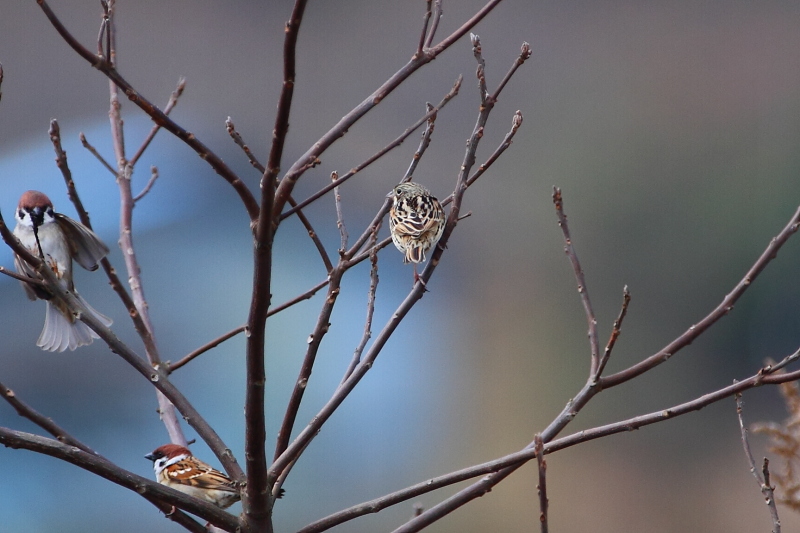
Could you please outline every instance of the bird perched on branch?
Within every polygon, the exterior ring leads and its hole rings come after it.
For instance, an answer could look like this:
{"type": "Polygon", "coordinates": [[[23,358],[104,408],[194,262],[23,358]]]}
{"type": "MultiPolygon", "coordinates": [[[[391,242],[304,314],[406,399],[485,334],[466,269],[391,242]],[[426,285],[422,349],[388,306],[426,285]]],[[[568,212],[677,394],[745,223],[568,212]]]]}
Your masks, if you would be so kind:
{"type": "MultiPolygon", "coordinates": [[[[101,259],[109,253],[109,249],[90,229],[62,214],[54,212],[52,203],[46,195],[37,191],[27,191],[21,197],[15,215],[17,223],[13,233],[31,253],[45,261],[66,290],[70,291],[103,325],[110,326],[113,321],[92,308],[76,291],[73,284],[72,263],[73,258],[86,270],[96,270],[101,259]]],[[[90,344],[98,336],[69,310],[65,302],[53,297],[46,289],[22,282],[23,287],[30,300],[47,299],[45,323],[36,345],[45,350],[61,352],[68,348],[73,351],[77,347],[90,344]]],[[[38,279],[35,269],[15,254],[15,266],[19,274],[38,279]]]]}
{"type": "Polygon", "coordinates": [[[436,245],[441,237],[445,227],[446,217],[440,202],[425,187],[413,182],[397,184],[387,196],[393,200],[389,215],[389,224],[392,240],[398,250],[404,253],[404,263],[414,263],[414,272],[415,282],[420,279],[415,266],[426,259],[426,253],[436,245]]]}
{"type": "Polygon", "coordinates": [[[167,444],[159,447],[144,457],[152,461],[156,478],[159,483],[225,509],[241,499],[237,486],[229,477],[194,457],[188,448],[174,444],[167,444]]]}

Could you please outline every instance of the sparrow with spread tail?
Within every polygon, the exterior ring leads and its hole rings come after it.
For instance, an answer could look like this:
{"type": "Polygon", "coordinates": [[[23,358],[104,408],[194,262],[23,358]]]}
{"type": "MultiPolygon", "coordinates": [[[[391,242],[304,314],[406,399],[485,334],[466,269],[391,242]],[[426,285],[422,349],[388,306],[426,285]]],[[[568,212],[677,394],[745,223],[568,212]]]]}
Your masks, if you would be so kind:
{"type": "Polygon", "coordinates": [[[420,279],[416,269],[416,264],[425,261],[427,252],[437,244],[444,230],[446,219],[444,211],[439,201],[425,188],[417,183],[409,182],[397,185],[386,197],[392,199],[392,204],[389,215],[389,224],[392,240],[398,250],[404,253],[404,263],[414,262],[414,270],[415,282],[420,279]]]}
{"type": "MultiPolygon", "coordinates": [[[[27,191],[21,197],[15,215],[17,223],[13,233],[32,254],[43,259],[66,289],[74,294],[98,320],[108,327],[112,324],[111,320],[95,310],[75,291],[72,274],[72,259],[87,270],[96,270],[101,259],[109,253],[109,249],[90,229],[62,214],[54,212],[52,203],[46,195],[37,191],[27,191]]],[[[100,338],[91,329],[72,314],[64,302],[57,299],[45,290],[23,282],[23,287],[30,300],[47,299],[45,323],[36,345],[45,350],[61,352],[68,348],[73,351],[76,347],[91,344],[94,338],[100,338]]],[[[18,273],[33,278],[37,277],[36,270],[15,254],[15,265],[18,273]]]]}
{"type": "Polygon", "coordinates": [[[167,444],[159,447],[144,457],[154,462],[153,466],[156,478],[159,483],[225,509],[240,500],[241,496],[235,484],[229,477],[194,457],[188,448],[174,444],[167,444]]]}

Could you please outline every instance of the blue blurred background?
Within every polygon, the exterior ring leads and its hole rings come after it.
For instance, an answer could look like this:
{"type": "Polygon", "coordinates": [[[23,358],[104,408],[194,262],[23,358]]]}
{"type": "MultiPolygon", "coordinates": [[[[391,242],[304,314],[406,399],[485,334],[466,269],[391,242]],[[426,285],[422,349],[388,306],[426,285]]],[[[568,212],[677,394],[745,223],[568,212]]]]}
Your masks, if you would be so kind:
{"type": "MultiPolygon", "coordinates": [[[[550,199],[553,184],[562,187],[575,245],[581,259],[604,343],[627,283],[634,298],[608,372],[620,370],[660,349],[719,303],[800,205],[800,5],[796,2],[505,1],[474,30],[482,37],[489,87],[497,84],[527,40],[534,55],[509,84],[490,119],[477,159],[483,162],[508,131],[515,109],[526,117],[512,147],[468,193],[464,208],[474,214],[460,224],[425,296],[396,333],[368,375],[324,428],[293,471],[275,514],[276,531],[292,531],[331,512],[449,471],[501,456],[525,446],[582,386],[589,366],[586,324],[550,199]]],[[[555,531],[767,531],[771,524],[741,449],[732,399],[678,419],[559,452],[548,459],[551,528],[555,531]]],[[[228,115],[263,162],[266,158],[281,74],[282,28],[291,8],[289,2],[144,0],[117,3],[119,70],[141,93],[163,107],[181,75],[188,87],[172,116],[224,158],[256,191],[259,176],[224,131],[228,115]]],[[[135,170],[134,191],[142,189],[154,164],[162,177],[135,210],[134,237],[160,350],[171,361],[246,321],[252,272],[251,240],[244,212],[233,190],[191,151],[162,131],[135,170]]],[[[108,84],[58,37],[33,0],[0,6],[0,58],[5,70],[0,117],[0,209],[8,222],[23,190],[45,190],[60,211],[73,216],[47,133],[50,118],[58,118],[75,180],[97,230],[113,250],[109,259],[122,272],[118,240],[118,192],[113,178],[78,142],[80,131],[110,160],[114,160],[108,133],[108,84]]],[[[35,348],[45,304],[28,302],[16,281],[0,276],[0,379],[23,399],[109,458],[140,475],[153,476],[143,455],[167,440],[151,386],[99,343],[75,352],[49,354],[35,348]]],[[[680,354],[646,376],[598,396],[575,420],[566,433],[678,404],[754,373],[767,357],[780,358],[797,349],[800,327],[800,242],[791,240],[727,318],[680,354]]],[[[417,44],[424,2],[311,2],[301,28],[297,82],[284,168],[408,59],[417,44]]],[[[466,77],[462,92],[438,117],[433,143],[414,176],[442,198],[452,190],[478,105],[471,45],[466,38],[415,75],[330,149],[298,185],[294,197],[301,199],[382,148],[446,93],[459,73],[466,77]]],[[[31,453],[1,448],[0,532],[181,531],[140,497],[65,463],[31,453]]],[[[244,341],[240,335],[174,374],[174,381],[243,460],[244,341]]],[[[363,263],[347,275],[298,420],[301,428],[334,391],[362,334],[369,266],[363,263]]],[[[268,321],[268,450],[275,436],[325,291],[268,321]]],[[[430,528],[440,532],[534,529],[538,518],[535,469],[526,466],[489,494],[430,528]]],[[[350,237],[358,236],[411,160],[418,135],[353,179],[341,190],[350,237]]],[[[326,278],[323,266],[302,227],[294,217],[281,226],[276,247],[272,302],[278,305],[326,278]]],[[[412,272],[393,248],[382,252],[374,332],[380,329],[411,286],[412,272]]],[[[89,302],[115,319],[114,332],[144,353],[125,312],[101,273],[80,272],[76,284],[89,302]]],[[[101,10],[95,1],[53,0],[51,6],[82,43],[94,50],[101,10]]],[[[747,421],[785,418],[776,389],[763,388],[745,394],[747,421]]],[[[358,532],[391,530],[411,516],[413,501],[336,529],[358,532]]],[[[305,211],[333,256],[339,244],[332,199],[326,197],[305,211]]],[[[135,151],[151,125],[133,105],[123,101],[128,153],[135,151]]],[[[445,2],[440,38],[458,27],[482,1],[445,2]]],[[[2,403],[0,426],[41,432],[2,403]]],[[[427,508],[457,490],[453,487],[418,499],[427,508]]],[[[786,531],[800,526],[790,509],[779,508],[786,531]]],[[[196,443],[195,454],[219,467],[205,445],[196,443]]],[[[0,246],[0,265],[12,266],[10,251],[0,246]]],[[[752,438],[758,456],[766,443],[752,438]]]]}

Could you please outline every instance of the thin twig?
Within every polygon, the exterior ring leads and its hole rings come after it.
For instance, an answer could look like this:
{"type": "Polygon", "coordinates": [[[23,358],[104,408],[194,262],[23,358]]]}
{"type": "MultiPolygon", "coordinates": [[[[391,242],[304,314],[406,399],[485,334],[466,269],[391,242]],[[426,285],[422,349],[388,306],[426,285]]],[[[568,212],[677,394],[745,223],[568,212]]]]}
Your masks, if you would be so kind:
{"type": "MultiPolygon", "coordinates": [[[[341,258],[336,267],[330,272],[328,290],[313,331],[309,336],[307,350],[286,409],[282,423],[278,433],[274,456],[275,460],[284,453],[289,444],[292,432],[316,359],[323,338],[329,330],[331,316],[340,291],[341,280],[347,268],[347,263],[341,258]]],[[[277,479],[283,473],[277,470],[272,470],[270,476],[277,479]]]]}
{"type": "Polygon", "coordinates": [[[591,365],[590,376],[596,376],[600,365],[599,354],[599,342],[597,330],[597,323],[593,309],[590,300],[583,271],[574,248],[567,223],[567,218],[563,210],[563,202],[561,190],[557,187],[554,187],[553,200],[558,218],[559,225],[562,230],[565,242],[564,251],[568,257],[573,268],[579,292],[586,316],[588,324],[588,336],[590,344],[591,354],[591,365]]]}
{"type": "Polygon", "coordinates": [[[416,53],[416,56],[422,56],[425,40],[427,36],[428,26],[432,13],[431,8],[432,0],[426,0],[426,8],[425,12],[423,16],[423,25],[416,53]]]}
{"type": "Polygon", "coordinates": [[[45,0],[36,0],[53,27],[71,48],[122,90],[131,101],[146,113],[154,122],[170,132],[181,140],[192,149],[203,159],[224,179],[232,186],[242,201],[251,221],[257,218],[259,209],[258,204],[246,184],[213,152],[193,135],[173,121],[159,109],[135,90],[132,85],[125,80],[116,69],[111,60],[94,54],[84,47],[66,28],[50,7],[45,0]]]}
{"type": "Polygon", "coordinates": [[[768,467],[769,463],[768,458],[764,458],[762,469],[763,477],[759,476],[749,442],[748,435],[748,431],[743,420],[743,405],[741,393],[735,394],[736,408],[740,429],[742,442],[744,451],[750,466],[750,470],[757,482],[768,506],[773,526],[772,533],[780,533],[781,529],[781,523],[778,514],[773,492],[774,488],[770,484],[768,467]]]}
{"type": "Polygon", "coordinates": [[[268,317],[276,314],[300,302],[311,298],[320,290],[328,285],[330,281],[329,278],[319,283],[307,291],[296,297],[282,304],[271,309],[270,310],[267,315],[268,317]]]}
{"type": "Polygon", "coordinates": [[[663,363],[684,347],[688,345],[695,339],[732,310],[734,305],[745,291],[749,288],[758,276],[775,257],[781,248],[791,236],[795,234],[800,226],[800,206],[790,220],[777,236],[772,239],[764,251],[730,293],[725,296],[720,304],[703,319],[688,328],[685,332],[659,351],[636,364],[615,374],[601,378],[602,387],[607,388],[627,381],[663,363]]]}
{"type": "MultiPolygon", "coordinates": [[[[333,269],[332,263],[326,250],[317,233],[312,226],[309,220],[305,215],[302,210],[298,209],[297,214],[299,219],[305,228],[309,236],[312,240],[320,255],[327,273],[333,269]]],[[[244,141],[242,137],[236,129],[230,117],[226,119],[226,130],[237,145],[243,150],[251,165],[263,175],[266,170],[264,166],[259,162],[249,147],[244,141]]],[[[289,204],[293,207],[297,207],[297,203],[291,195],[288,200],[289,204]]]]}
{"type": "MultiPolygon", "coordinates": [[[[512,124],[511,128],[500,144],[486,161],[478,167],[478,169],[467,179],[466,184],[469,187],[484,174],[501,155],[507,149],[511,146],[513,138],[522,124],[523,118],[521,111],[517,110],[512,118],[512,124]]],[[[453,197],[452,194],[441,200],[441,204],[445,206],[452,202],[453,197]]]]}
{"type": "Polygon", "coordinates": [[[609,359],[615,344],[621,332],[621,326],[627,312],[631,297],[627,285],[623,288],[623,303],[619,314],[616,320],[614,321],[611,334],[606,346],[597,371],[596,377],[599,377],[602,373],[609,359]]]}
{"type": "MultiPolygon", "coordinates": [[[[340,257],[344,257],[347,249],[348,239],[349,238],[344,221],[341,200],[340,190],[339,185],[333,188],[334,194],[334,199],[337,216],[337,228],[339,229],[341,240],[341,245],[339,251],[340,257]]],[[[338,179],[338,173],[334,171],[331,174],[331,179],[333,183],[338,179]]]]}
{"type": "Polygon", "coordinates": [[[140,200],[147,194],[149,193],[159,176],[158,170],[156,166],[151,166],[151,176],[143,190],[132,199],[133,203],[135,204],[140,200]]]}
{"type": "Polygon", "coordinates": [[[29,420],[49,433],[60,442],[80,449],[88,453],[101,457],[98,453],[63,429],[50,418],[43,415],[18,398],[13,390],[12,390],[0,382],[0,396],[8,402],[17,412],[21,416],[29,420]]]}
{"type": "Polygon", "coordinates": [[[428,112],[399,136],[369,158],[340,177],[334,182],[330,183],[295,206],[281,214],[280,220],[283,220],[299,210],[320,198],[329,192],[335,187],[340,185],[371,164],[382,157],[393,149],[401,145],[407,137],[417,130],[420,126],[436,116],[438,112],[453,98],[458,94],[463,79],[460,75],[451,89],[442,100],[439,105],[432,109],[428,108],[428,112]]]}
{"type": "Polygon", "coordinates": [[[0,273],[1,273],[25,283],[35,286],[40,287],[44,287],[45,283],[41,280],[23,275],[19,274],[4,267],[0,265],[0,273]]]}
{"type": "Polygon", "coordinates": [[[378,259],[377,250],[374,246],[377,239],[377,233],[378,227],[371,238],[370,245],[372,251],[370,255],[371,266],[370,275],[370,284],[367,301],[367,313],[365,321],[364,329],[361,340],[354,353],[351,361],[346,371],[341,383],[347,380],[361,360],[361,356],[365,348],[368,341],[372,335],[371,331],[374,312],[377,287],[379,281],[378,272],[378,259]]]}
{"type": "Polygon", "coordinates": [[[537,490],[539,498],[540,515],[539,517],[541,529],[541,533],[548,533],[548,508],[549,504],[547,496],[546,483],[546,464],[543,451],[544,446],[541,436],[537,434],[534,438],[534,448],[536,455],[538,466],[538,479],[537,490]]]}
{"type": "Polygon", "coordinates": [[[0,62],[0,102],[2,99],[2,86],[3,78],[4,74],[2,65],[0,62]]]}
{"type": "Polygon", "coordinates": [[[99,162],[111,173],[116,177],[116,171],[103,157],[96,149],[94,146],[89,143],[84,133],[82,131],[79,135],[80,140],[84,148],[94,155],[99,162]]]}
{"type": "Polygon", "coordinates": [[[467,33],[496,7],[503,0],[489,0],[484,6],[452,33],[436,45],[425,49],[425,53],[418,57],[413,57],[393,75],[345,116],[316,142],[293,164],[285,175],[276,193],[273,217],[277,220],[284,208],[288,197],[297,181],[307,169],[312,167],[319,159],[322,153],[326,150],[336,141],[344,136],[354,124],[376,106],[417,70],[432,61],[467,33]]]}
{"type": "Polygon", "coordinates": [[[441,19],[443,14],[442,5],[442,0],[435,0],[434,4],[434,8],[433,21],[430,27],[430,29],[424,44],[424,48],[426,49],[430,47],[433,40],[438,29],[439,23],[441,19]]]}
{"type": "Polygon", "coordinates": [[[174,364],[170,363],[167,363],[168,371],[170,373],[174,372],[200,355],[242,332],[247,329],[247,325],[242,325],[228,332],[204,345],[185,356],[174,364]]]}
{"type": "MultiPolygon", "coordinates": [[[[130,166],[134,167],[161,128],[159,124],[154,124],[146,137],[141,144],[139,148],[129,162],[130,166]]],[[[176,89],[172,92],[167,104],[163,111],[164,115],[168,115],[178,102],[186,87],[186,79],[181,77],[178,82],[176,89]]]]}

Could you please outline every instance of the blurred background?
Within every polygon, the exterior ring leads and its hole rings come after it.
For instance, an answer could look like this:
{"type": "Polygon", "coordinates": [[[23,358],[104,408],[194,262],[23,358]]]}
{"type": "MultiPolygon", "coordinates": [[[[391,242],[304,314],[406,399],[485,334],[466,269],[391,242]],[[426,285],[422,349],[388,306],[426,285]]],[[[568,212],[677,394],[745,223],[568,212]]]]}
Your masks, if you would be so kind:
{"type": "MultiPolygon", "coordinates": [[[[473,31],[481,36],[490,90],[500,81],[526,40],[534,55],[507,86],[489,121],[477,160],[483,162],[506,134],[517,109],[526,117],[513,146],[466,195],[464,210],[473,214],[459,225],[426,294],[390,341],[371,371],[324,428],[294,469],[275,512],[276,531],[289,532],[344,507],[522,448],[555,417],[586,380],[589,358],[586,323],[551,201],[552,185],[562,187],[574,242],[582,262],[604,344],[628,284],[634,299],[607,372],[616,372],[655,352],[717,306],[800,205],[800,5],[796,2],[505,1],[473,31]]],[[[565,450],[547,457],[552,531],[769,531],[770,520],[741,448],[733,399],[684,417],[565,450]]],[[[256,191],[259,177],[224,130],[228,115],[262,161],[266,159],[281,75],[283,27],[291,2],[141,0],[117,3],[118,55],[120,72],[145,96],[162,107],[182,75],[188,86],[172,116],[226,160],[256,191]]],[[[162,176],[134,213],[135,245],[162,357],[173,361],[246,321],[252,274],[251,239],[245,214],[234,191],[182,143],[162,131],[135,170],[133,189],[142,190],[155,164],[162,176]]],[[[81,131],[110,162],[114,159],[108,132],[108,83],[57,36],[35,1],[0,6],[0,59],[6,72],[0,109],[0,210],[10,224],[19,194],[28,189],[45,190],[59,211],[74,217],[47,133],[50,118],[58,118],[75,182],[118,271],[125,268],[118,247],[118,192],[113,178],[79,143],[81,131]]],[[[144,455],[167,440],[151,386],[99,342],[75,352],[49,354],[34,347],[43,322],[44,303],[28,301],[16,281],[0,276],[0,379],[24,400],[101,453],[142,476],[154,475],[144,455]]],[[[753,374],[768,357],[779,359],[795,350],[800,342],[800,243],[795,236],[723,321],[657,370],[595,398],[563,434],[679,404],[753,374]]],[[[311,2],[301,28],[295,96],[284,168],[414,54],[425,2],[311,2]]],[[[304,175],[293,195],[301,200],[386,145],[444,95],[460,73],[466,77],[461,94],[439,114],[432,144],[414,176],[442,199],[452,191],[478,106],[474,59],[466,37],[397,90],[322,156],[322,164],[304,175]]],[[[182,531],[132,492],[47,456],[1,448],[0,532],[182,531]]],[[[174,374],[174,381],[243,461],[244,338],[239,335],[174,374]]],[[[348,273],[298,419],[298,429],[310,420],[338,384],[362,333],[369,282],[367,263],[348,273]]],[[[325,291],[268,321],[268,456],[325,291]]],[[[520,531],[537,528],[536,470],[527,465],[490,493],[431,527],[436,532],[520,531]]],[[[408,166],[418,134],[347,183],[342,189],[346,227],[355,240],[408,166]]],[[[277,235],[272,302],[279,305],[326,278],[322,262],[300,224],[292,217],[277,235]]],[[[413,269],[390,247],[382,252],[374,332],[379,330],[411,287],[413,269]]],[[[75,284],[94,307],[115,319],[114,331],[142,354],[142,346],[103,274],[80,271],[75,284]]],[[[94,51],[101,13],[96,1],[52,0],[51,6],[80,41],[94,51]]],[[[412,516],[414,501],[430,508],[460,485],[343,525],[337,531],[390,531],[412,516]]],[[[746,393],[745,420],[782,420],[787,415],[775,388],[763,388],[746,393]]],[[[333,200],[328,196],[305,210],[334,258],[339,244],[333,200]]],[[[128,154],[136,150],[151,124],[135,106],[123,101],[128,154]]],[[[483,1],[446,1],[439,39],[461,25],[483,1]]],[[[0,426],[42,433],[2,403],[0,426]]],[[[800,528],[799,517],[779,507],[785,530],[800,528]]],[[[219,467],[204,443],[196,443],[194,454],[219,467]]],[[[757,458],[766,453],[763,437],[751,437],[757,458]]],[[[13,266],[11,253],[1,246],[0,265],[13,266]]]]}

